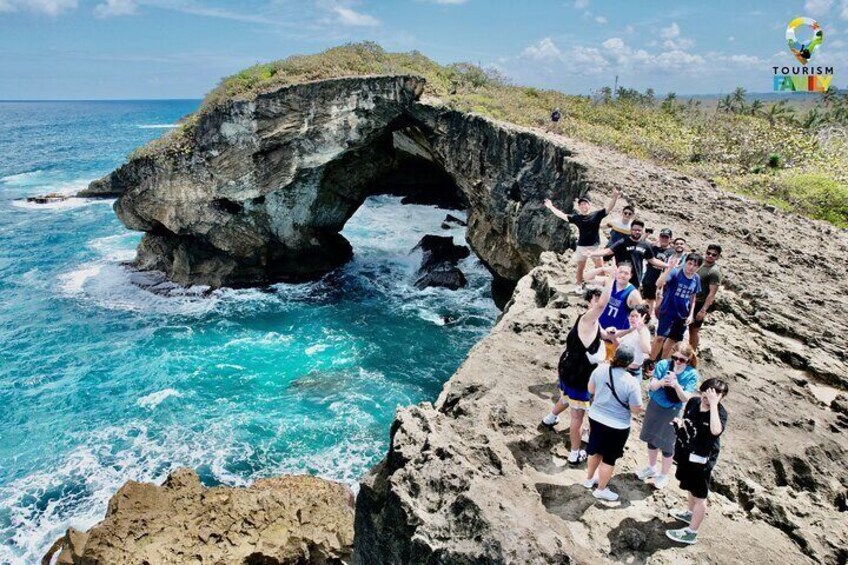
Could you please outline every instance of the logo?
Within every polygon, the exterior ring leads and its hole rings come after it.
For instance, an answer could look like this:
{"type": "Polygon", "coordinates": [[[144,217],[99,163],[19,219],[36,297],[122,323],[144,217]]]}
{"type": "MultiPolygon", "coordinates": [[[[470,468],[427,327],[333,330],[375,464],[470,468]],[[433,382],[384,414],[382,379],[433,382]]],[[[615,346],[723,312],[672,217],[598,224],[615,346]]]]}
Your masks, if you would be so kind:
{"type": "Polygon", "coordinates": [[[791,53],[802,66],[773,66],[774,75],[773,84],[774,91],[825,92],[829,87],[833,78],[833,67],[827,66],[808,66],[809,62],[819,50],[823,42],[823,30],[817,21],[808,17],[797,17],[790,21],[786,29],[785,38],[791,53]]]}
{"type": "Polygon", "coordinates": [[[786,40],[791,51],[801,64],[806,65],[812,57],[816,50],[821,46],[823,39],[823,32],[818,23],[811,18],[805,17],[799,17],[792,20],[788,25],[786,31],[786,40]],[[796,37],[796,29],[802,26],[806,26],[813,30],[813,39],[807,44],[798,41],[796,37]]]}

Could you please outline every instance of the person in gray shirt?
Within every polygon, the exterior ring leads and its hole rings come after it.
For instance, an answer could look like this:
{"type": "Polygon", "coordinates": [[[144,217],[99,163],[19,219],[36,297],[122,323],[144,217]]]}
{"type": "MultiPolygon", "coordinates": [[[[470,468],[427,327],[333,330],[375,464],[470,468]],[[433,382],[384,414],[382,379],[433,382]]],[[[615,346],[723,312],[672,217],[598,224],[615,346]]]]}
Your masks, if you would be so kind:
{"type": "Polygon", "coordinates": [[[617,349],[610,364],[601,364],[592,373],[587,389],[594,397],[588,412],[590,424],[590,435],[587,450],[589,456],[586,481],[582,485],[590,489],[597,484],[598,488],[593,493],[594,497],[602,500],[617,501],[620,496],[608,488],[608,484],[613,474],[616,461],[623,455],[624,447],[629,435],[632,415],[642,412],[643,407],[640,383],[626,370],[635,357],[631,347],[623,346],[617,349]]]}

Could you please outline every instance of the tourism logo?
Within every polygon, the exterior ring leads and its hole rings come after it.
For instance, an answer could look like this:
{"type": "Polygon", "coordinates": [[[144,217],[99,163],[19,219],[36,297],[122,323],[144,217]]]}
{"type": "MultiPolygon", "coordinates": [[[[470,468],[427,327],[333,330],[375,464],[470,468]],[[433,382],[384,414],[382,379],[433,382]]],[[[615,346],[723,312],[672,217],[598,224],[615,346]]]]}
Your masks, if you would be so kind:
{"type": "Polygon", "coordinates": [[[822,28],[816,20],[808,17],[798,17],[790,21],[786,29],[785,38],[791,52],[802,66],[774,66],[774,91],[822,92],[828,90],[833,78],[833,67],[825,66],[807,66],[809,62],[821,47],[824,37],[822,28]]]}

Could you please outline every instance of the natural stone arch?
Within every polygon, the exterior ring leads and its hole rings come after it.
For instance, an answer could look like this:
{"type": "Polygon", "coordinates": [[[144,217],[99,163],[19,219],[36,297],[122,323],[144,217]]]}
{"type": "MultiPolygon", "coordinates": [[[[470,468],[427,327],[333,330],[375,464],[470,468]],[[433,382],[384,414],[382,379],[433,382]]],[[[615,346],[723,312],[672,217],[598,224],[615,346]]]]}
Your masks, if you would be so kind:
{"type": "Polygon", "coordinates": [[[432,175],[456,192],[455,197],[468,205],[469,223],[467,237],[470,246],[498,278],[515,281],[534,267],[543,250],[564,251],[570,238],[568,227],[542,208],[544,198],[556,195],[565,207],[581,188],[581,168],[569,159],[569,150],[529,131],[420,101],[424,80],[410,75],[334,79],[290,86],[246,100],[233,100],[200,113],[182,140],[145,150],[107,177],[93,183],[88,192],[117,193],[116,214],[127,227],[145,232],[135,263],[140,269],[164,271],[171,280],[184,285],[241,286],[315,278],[350,259],[353,250],[339,232],[368,195],[387,190],[393,179],[432,175]]]}

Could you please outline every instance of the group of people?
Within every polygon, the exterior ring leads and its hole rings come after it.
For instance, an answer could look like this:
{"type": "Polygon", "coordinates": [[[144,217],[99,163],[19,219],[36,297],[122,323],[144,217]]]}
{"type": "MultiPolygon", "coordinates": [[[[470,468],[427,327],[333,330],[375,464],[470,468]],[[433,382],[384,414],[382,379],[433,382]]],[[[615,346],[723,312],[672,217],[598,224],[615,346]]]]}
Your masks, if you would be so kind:
{"type": "Polygon", "coordinates": [[[569,407],[570,465],[588,461],[585,485],[598,500],[615,501],[620,497],[608,487],[618,459],[622,457],[634,415],[645,413],[639,438],[645,444],[647,465],[635,475],[660,490],[668,485],[673,462],[681,488],[689,493],[687,508],[670,512],[671,516],[687,526],[665,532],[673,541],[695,544],[699,528],[705,517],[712,470],[720,452],[720,438],[726,426],[727,413],[722,403],[728,392],[728,383],[718,378],[699,379],[697,353],[701,327],[713,307],[722,274],[717,264],[722,250],[719,244],[708,244],[704,253],[688,250],[684,237],[673,238],[672,230],[664,226],[655,239],[632,205],[625,206],[616,220],[604,222],[616,205],[621,193],[616,189],[604,208],[592,212],[588,197],[579,197],[576,212],[568,215],[546,200],[545,205],[557,216],[577,226],[577,288],[589,304],[568,333],[558,368],[561,396],[541,424],[555,427],[562,412],[569,407]],[[601,248],[601,227],[611,228],[606,246],[601,248]],[[647,408],[643,402],[642,380],[647,380],[647,408]],[[583,428],[585,414],[589,421],[588,436],[583,428]],[[594,268],[585,269],[591,259],[594,268]],[[586,285],[597,280],[599,285],[586,285]]]}

